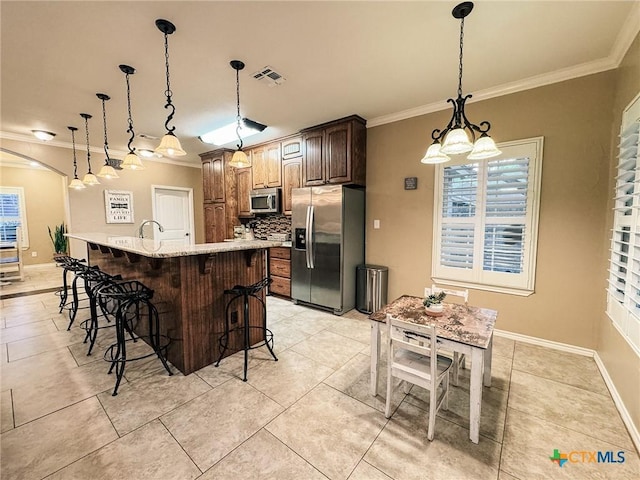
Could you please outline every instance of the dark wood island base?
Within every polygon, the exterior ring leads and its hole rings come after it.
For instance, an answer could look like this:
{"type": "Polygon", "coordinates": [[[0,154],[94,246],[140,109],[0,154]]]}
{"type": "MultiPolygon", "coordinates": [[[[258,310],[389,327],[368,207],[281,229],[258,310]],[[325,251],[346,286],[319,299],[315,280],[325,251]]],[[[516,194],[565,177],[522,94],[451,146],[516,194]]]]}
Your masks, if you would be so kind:
{"type": "MultiPolygon", "coordinates": [[[[224,294],[224,289],[230,289],[236,285],[250,285],[263,279],[266,275],[266,248],[278,246],[280,242],[248,242],[241,246],[228,243],[196,245],[200,247],[197,252],[184,253],[184,248],[173,255],[168,251],[151,253],[152,256],[141,255],[138,248],[119,249],[113,246],[112,242],[95,243],[86,237],[92,234],[70,236],[86,241],[89,263],[112,275],[119,274],[126,280],[138,280],[155,291],[153,301],[159,312],[161,333],[168,336],[171,340],[166,353],[167,358],[178,370],[187,375],[216,361],[220,352],[219,339],[225,330],[225,308],[230,296],[224,294]]],[[[250,307],[250,326],[262,326],[262,307],[256,300],[250,307]]],[[[227,350],[227,355],[241,348],[242,335],[232,336],[230,343],[231,351],[227,350]]],[[[243,310],[240,301],[229,310],[237,313],[237,320],[241,325],[243,310]]],[[[260,330],[251,329],[251,343],[255,344],[262,339],[260,330]]],[[[259,294],[264,301],[264,290],[259,294]]]]}

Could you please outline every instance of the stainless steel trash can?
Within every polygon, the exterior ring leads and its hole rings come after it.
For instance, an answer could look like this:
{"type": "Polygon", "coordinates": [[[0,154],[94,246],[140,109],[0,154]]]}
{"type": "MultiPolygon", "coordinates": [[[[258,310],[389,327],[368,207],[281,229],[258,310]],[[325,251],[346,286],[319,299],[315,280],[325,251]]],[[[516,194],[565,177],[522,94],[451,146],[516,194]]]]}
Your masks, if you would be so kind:
{"type": "Polygon", "coordinates": [[[387,304],[388,267],[376,265],[368,265],[366,264],[357,266],[356,285],[356,309],[360,312],[368,314],[376,311],[387,304]]]}

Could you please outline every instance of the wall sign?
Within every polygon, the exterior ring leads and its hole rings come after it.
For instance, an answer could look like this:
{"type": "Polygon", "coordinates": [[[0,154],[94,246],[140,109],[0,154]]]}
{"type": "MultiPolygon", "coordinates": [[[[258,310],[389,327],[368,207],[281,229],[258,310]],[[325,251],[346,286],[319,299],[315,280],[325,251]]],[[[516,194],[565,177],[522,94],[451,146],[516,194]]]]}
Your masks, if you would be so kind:
{"type": "Polygon", "coordinates": [[[407,177],[405,178],[404,179],[404,189],[407,190],[413,190],[417,189],[417,177],[407,177]]]}
{"type": "Polygon", "coordinates": [[[133,192],[127,191],[105,190],[105,201],[106,223],[134,223],[133,200],[133,192]]]}

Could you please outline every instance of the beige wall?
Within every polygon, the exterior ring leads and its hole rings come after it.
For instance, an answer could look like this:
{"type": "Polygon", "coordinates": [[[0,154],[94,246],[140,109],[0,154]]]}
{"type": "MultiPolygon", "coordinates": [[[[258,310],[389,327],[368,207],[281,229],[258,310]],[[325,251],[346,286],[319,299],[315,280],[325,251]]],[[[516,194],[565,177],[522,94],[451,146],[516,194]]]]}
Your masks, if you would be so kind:
{"type": "Polygon", "coordinates": [[[24,187],[27,218],[27,225],[29,237],[29,248],[23,251],[23,265],[29,265],[52,262],[52,256],[54,252],[53,246],[46,227],[51,227],[52,231],[65,220],[65,204],[62,186],[62,177],[57,173],[48,170],[24,168],[0,167],[0,184],[3,186],[24,187]],[[37,257],[32,257],[32,252],[37,253],[37,257]]]}
{"type": "MultiPolygon", "coordinates": [[[[608,371],[637,429],[640,430],[640,359],[613,325],[607,315],[601,314],[599,320],[599,330],[597,351],[608,371]]],[[[638,36],[626,55],[616,74],[614,106],[614,111],[611,135],[612,141],[611,158],[609,176],[609,191],[613,191],[615,180],[617,162],[616,158],[619,129],[622,121],[622,113],[624,109],[640,91],[640,36],[638,36]]],[[[613,226],[612,203],[610,199],[607,211],[606,232],[603,238],[603,257],[608,259],[608,253],[610,236],[609,229],[613,226]]],[[[606,277],[606,261],[601,267],[602,276],[606,277]]]]}
{"type": "MultiPolygon", "coordinates": [[[[535,294],[525,297],[473,290],[470,302],[499,310],[497,328],[588,348],[595,348],[597,325],[604,307],[602,257],[605,253],[602,244],[608,196],[608,171],[615,71],[594,75],[484,101],[469,105],[468,115],[472,121],[490,120],[496,142],[544,136],[540,219],[535,294]]],[[[430,132],[447,124],[451,111],[445,111],[368,129],[367,200],[367,262],[389,266],[389,298],[393,299],[402,294],[422,295],[424,287],[431,284],[431,264],[434,167],[419,162],[430,142],[430,132]],[[403,178],[418,176],[418,190],[403,190],[403,178]],[[372,229],[373,219],[381,219],[381,230],[372,229]]]]}
{"type": "MultiPolygon", "coordinates": [[[[120,179],[108,180],[100,179],[101,184],[78,191],[69,189],[69,227],[72,232],[103,232],[116,235],[135,235],[141,219],[153,219],[152,210],[151,185],[160,185],[193,188],[195,233],[197,243],[204,241],[202,199],[202,178],[201,169],[155,162],[146,162],[147,169],[140,171],[121,171],[120,179]],[[104,189],[126,190],[133,192],[133,200],[135,224],[107,224],[105,218],[104,189]]],[[[2,140],[2,148],[38,161],[68,176],[66,184],[73,178],[72,150],[65,148],[52,146],[42,143],[28,143],[9,140],[2,140]]],[[[71,241],[71,254],[78,257],[86,256],[84,242],[71,241]]],[[[86,152],[78,151],[78,175],[80,179],[86,172],[86,152]]],[[[92,153],[92,166],[95,174],[104,162],[104,155],[92,153]]]]}

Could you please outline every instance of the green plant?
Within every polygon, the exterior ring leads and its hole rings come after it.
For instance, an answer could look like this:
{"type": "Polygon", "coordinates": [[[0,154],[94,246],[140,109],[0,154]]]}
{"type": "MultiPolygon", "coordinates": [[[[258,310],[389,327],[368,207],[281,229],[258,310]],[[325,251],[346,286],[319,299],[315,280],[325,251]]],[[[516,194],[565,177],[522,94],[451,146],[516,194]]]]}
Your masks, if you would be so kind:
{"type": "Polygon", "coordinates": [[[423,301],[423,305],[426,307],[430,307],[432,305],[441,304],[445,297],[446,297],[446,293],[442,290],[441,292],[427,296],[423,301]]]}
{"type": "Polygon", "coordinates": [[[68,250],[68,239],[64,234],[68,232],[64,223],[55,226],[54,233],[49,226],[48,231],[56,254],[66,254],[68,250]]]}

